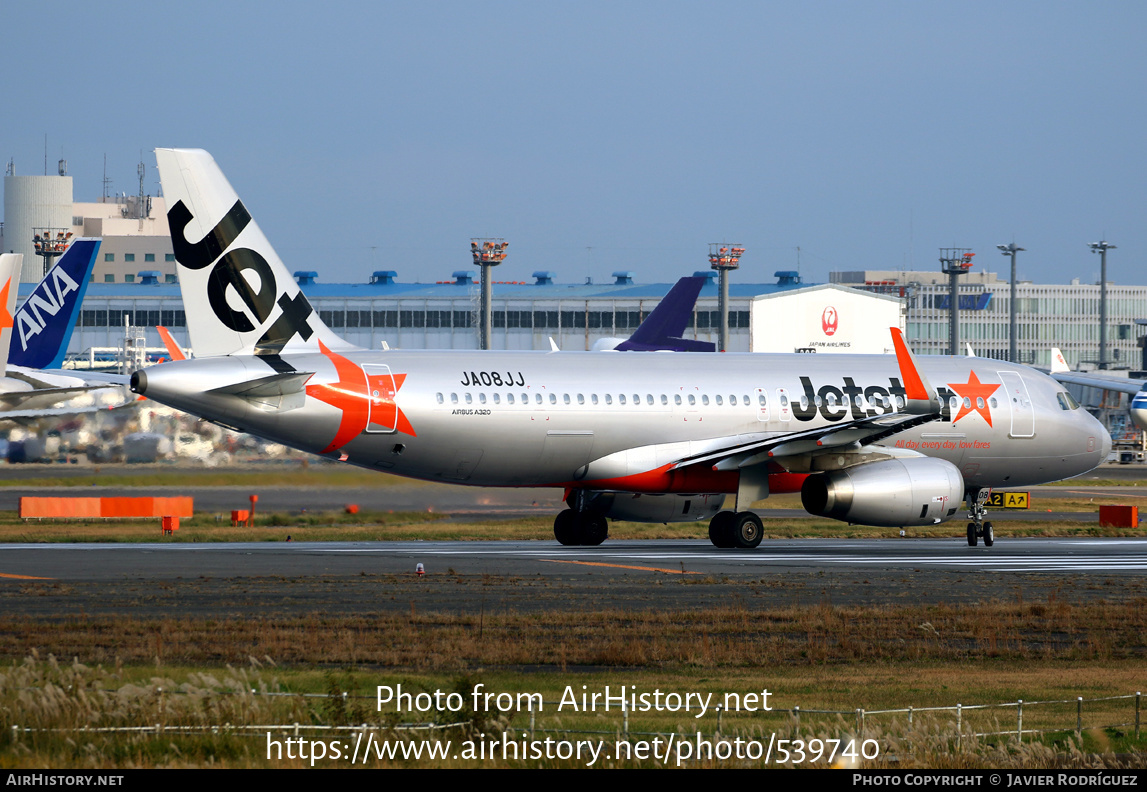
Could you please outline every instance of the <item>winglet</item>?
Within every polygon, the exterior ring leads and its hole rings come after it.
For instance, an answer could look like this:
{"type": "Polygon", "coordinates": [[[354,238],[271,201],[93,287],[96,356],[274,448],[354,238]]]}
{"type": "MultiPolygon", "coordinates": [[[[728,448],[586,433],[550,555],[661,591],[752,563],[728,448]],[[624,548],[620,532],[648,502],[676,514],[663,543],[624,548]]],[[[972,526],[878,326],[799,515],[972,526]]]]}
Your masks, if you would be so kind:
{"type": "Polygon", "coordinates": [[[169,330],[163,326],[157,326],[156,328],[172,360],[185,360],[186,356],[172,336],[169,330]]]}
{"type": "Polygon", "coordinates": [[[934,412],[939,409],[939,404],[933,395],[934,391],[920,372],[912,355],[904,341],[902,331],[896,327],[891,327],[891,332],[907,403],[907,412],[914,413],[925,413],[934,412]]]}
{"type": "Polygon", "coordinates": [[[1053,347],[1051,351],[1051,360],[1050,373],[1052,374],[1069,372],[1071,370],[1059,348],[1053,347]]]}

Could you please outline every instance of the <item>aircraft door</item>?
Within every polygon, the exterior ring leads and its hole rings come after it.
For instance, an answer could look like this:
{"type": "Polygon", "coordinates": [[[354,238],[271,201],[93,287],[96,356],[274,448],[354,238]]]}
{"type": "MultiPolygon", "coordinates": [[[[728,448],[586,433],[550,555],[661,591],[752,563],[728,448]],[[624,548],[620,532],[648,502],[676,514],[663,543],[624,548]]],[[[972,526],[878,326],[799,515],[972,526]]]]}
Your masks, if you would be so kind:
{"type": "Polygon", "coordinates": [[[770,418],[770,407],[767,393],[765,389],[757,388],[757,420],[760,422],[768,422],[770,418]]]}
{"type": "Polygon", "coordinates": [[[1003,383],[1002,401],[1006,401],[1010,407],[1011,419],[1010,437],[1021,438],[1033,437],[1035,433],[1035,413],[1026,386],[1021,375],[1016,372],[1008,371],[999,371],[998,373],[1003,383]]]}
{"type": "Polygon", "coordinates": [[[792,408],[787,389],[779,387],[776,391],[777,412],[780,421],[786,425],[791,421],[792,415],[792,408]]]}
{"type": "Polygon", "coordinates": [[[366,429],[366,433],[395,433],[397,424],[397,407],[395,401],[395,382],[389,366],[376,364],[364,364],[362,368],[367,380],[369,418],[366,429]]]}

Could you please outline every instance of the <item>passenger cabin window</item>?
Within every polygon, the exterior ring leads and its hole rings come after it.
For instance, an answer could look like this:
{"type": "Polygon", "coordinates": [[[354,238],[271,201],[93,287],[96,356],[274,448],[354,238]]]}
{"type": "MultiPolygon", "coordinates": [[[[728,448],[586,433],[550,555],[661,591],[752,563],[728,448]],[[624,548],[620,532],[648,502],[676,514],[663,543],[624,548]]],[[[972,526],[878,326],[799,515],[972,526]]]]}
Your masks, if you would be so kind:
{"type": "Polygon", "coordinates": [[[508,393],[507,396],[507,403],[513,405],[511,404],[515,404],[515,397],[513,393],[508,393]]]}
{"type": "Polygon", "coordinates": [[[709,399],[708,395],[702,395],[702,405],[704,406],[708,406],[709,404],[709,399]]]}
{"type": "Polygon", "coordinates": [[[723,397],[719,394],[715,396],[715,401],[717,406],[723,406],[723,397]]]}
{"type": "Polygon", "coordinates": [[[660,398],[661,400],[661,404],[664,405],[668,405],[668,398],[666,394],[661,394],[660,398]]]}
{"type": "Polygon", "coordinates": [[[577,393],[577,401],[579,405],[583,405],[585,404],[585,400],[584,395],[579,393],[578,395],[577,393]]]}
{"type": "Polygon", "coordinates": [[[688,397],[688,401],[689,405],[694,406],[696,405],[696,399],[695,395],[689,393],[688,397]]]}
{"type": "Polygon", "coordinates": [[[647,394],[646,399],[646,401],[647,405],[651,405],[651,407],[654,403],[654,398],[652,394],[647,394]]]}
{"type": "Polygon", "coordinates": [[[563,400],[564,404],[568,405],[571,403],[571,399],[569,394],[563,394],[563,400]]]}
{"type": "Polygon", "coordinates": [[[552,404],[556,404],[557,402],[557,395],[552,393],[550,395],[550,403],[552,404]]]}
{"type": "Polygon", "coordinates": [[[608,406],[612,404],[612,395],[607,393],[604,398],[605,398],[605,402],[608,406]]]}
{"type": "Polygon", "coordinates": [[[483,391],[483,393],[479,393],[479,403],[484,404],[486,403],[486,395],[483,391]]]}
{"type": "Polygon", "coordinates": [[[626,398],[625,394],[619,394],[619,404],[621,405],[625,405],[626,403],[626,398]]]}
{"type": "Polygon", "coordinates": [[[472,394],[468,392],[465,395],[465,402],[470,405],[473,401],[472,394]]]}
{"type": "Polygon", "coordinates": [[[598,396],[595,392],[595,394],[591,394],[591,402],[594,406],[598,404],[598,396]]]}
{"type": "Polygon", "coordinates": [[[451,403],[454,404],[458,404],[459,400],[458,395],[457,393],[451,393],[451,403]]]}
{"type": "Polygon", "coordinates": [[[674,402],[677,406],[682,404],[681,394],[675,394],[674,397],[674,402]]]}
{"type": "Polygon", "coordinates": [[[541,393],[537,393],[536,396],[536,403],[539,404],[539,405],[543,403],[543,397],[541,393]]]}
{"type": "Polygon", "coordinates": [[[444,402],[444,396],[441,392],[436,394],[436,399],[438,404],[443,404],[444,402]]]}

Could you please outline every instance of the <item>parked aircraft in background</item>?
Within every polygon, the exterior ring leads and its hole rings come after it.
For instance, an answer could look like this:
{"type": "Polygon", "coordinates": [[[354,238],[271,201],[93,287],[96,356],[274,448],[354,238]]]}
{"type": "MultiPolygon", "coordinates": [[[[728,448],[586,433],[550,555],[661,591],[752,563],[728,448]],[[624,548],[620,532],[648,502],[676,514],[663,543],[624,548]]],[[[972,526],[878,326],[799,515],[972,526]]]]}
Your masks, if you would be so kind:
{"type": "Polygon", "coordinates": [[[63,363],[101,243],[99,239],[79,238],[72,243],[33,291],[13,318],[14,326],[8,360],[9,365],[33,369],[58,369],[63,363]]]}
{"type": "Polygon", "coordinates": [[[1079,372],[1071,371],[1059,348],[1052,348],[1050,376],[1060,382],[1131,394],[1129,413],[1132,422],[1139,430],[1147,430],[1147,380],[1113,376],[1102,371],[1079,372]]]}
{"type": "Polygon", "coordinates": [[[715,343],[682,338],[692,315],[697,298],[707,279],[702,276],[682,277],[640,324],[633,334],[627,339],[605,338],[598,340],[593,346],[593,351],[611,350],[622,351],[670,351],[713,352],[717,349],[715,343]]]}
{"type": "Polygon", "coordinates": [[[555,537],[564,544],[600,544],[607,536],[607,518],[659,522],[709,519],[709,539],[719,547],[756,547],[763,525],[749,505],[773,492],[800,492],[808,512],[849,522],[889,526],[930,525],[953,517],[964,500],[969,510],[968,543],[995,541],[984,507],[990,487],[1033,485],[1085,473],[1105,459],[1111,442],[1105,430],[1053,380],[1029,368],[984,358],[914,358],[894,327],[895,355],[722,354],[718,355],[612,355],[588,352],[370,351],[351,346],[324,325],[208,152],[159,148],[157,156],[195,359],[165,363],[132,374],[133,391],[233,429],[357,465],[418,478],[486,486],[563,487],[568,508],[555,517],[555,537]],[[722,510],[729,494],[737,498],[734,511],[722,510]]]}
{"type": "Polygon", "coordinates": [[[107,377],[79,376],[58,369],[44,370],[61,364],[66,351],[100,243],[94,239],[77,239],[45,276],[19,310],[15,310],[22,254],[5,254],[0,257],[0,334],[0,359],[5,375],[0,380],[0,420],[31,420],[49,416],[75,414],[123,404],[128,400],[123,387],[126,377],[117,385],[107,377]]]}

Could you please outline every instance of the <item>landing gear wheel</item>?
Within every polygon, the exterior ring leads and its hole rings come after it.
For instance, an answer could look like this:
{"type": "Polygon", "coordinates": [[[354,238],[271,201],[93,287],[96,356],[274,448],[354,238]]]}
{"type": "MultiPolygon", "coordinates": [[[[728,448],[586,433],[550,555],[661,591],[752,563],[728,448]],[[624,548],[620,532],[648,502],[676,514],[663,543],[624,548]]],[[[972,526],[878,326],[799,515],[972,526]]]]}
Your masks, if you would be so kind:
{"type": "Polygon", "coordinates": [[[587,546],[597,546],[603,543],[608,535],[608,525],[606,518],[596,515],[584,514],[580,516],[580,544],[587,546]]]}
{"type": "Polygon", "coordinates": [[[736,514],[731,523],[733,540],[736,547],[751,549],[756,547],[761,543],[763,532],[763,525],[760,519],[755,513],[746,511],[736,514]]]}
{"type": "Polygon", "coordinates": [[[723,549],[736,547],[733,535],[733,521],[736,516],[733,512],[723,511],[715,515],[711,520],[709,526],[709,539],[715,547],[723,549]]]}
{"type": "Polygon", "coordinates": [[[560,544],[567,546],[578,545],[580,542],[578,521],[576,513],[568,509],[559,513],[556,517],[554,523],[554,533],[555,537],[560,544]]]}
{"type": "Polygon", "coordinates": [[[983,525],[982,534],[985,547],[991,547],[994,543],[994,530],[991,522],[985,522],[983,525]]]}
{"type": "Polygon", "coordinates": [[[968,523],[967,528],[967,539],[969,547],[973,547],[977,546],[978,540],[977,536],[978,532],[975,523],[968,523]]]}

